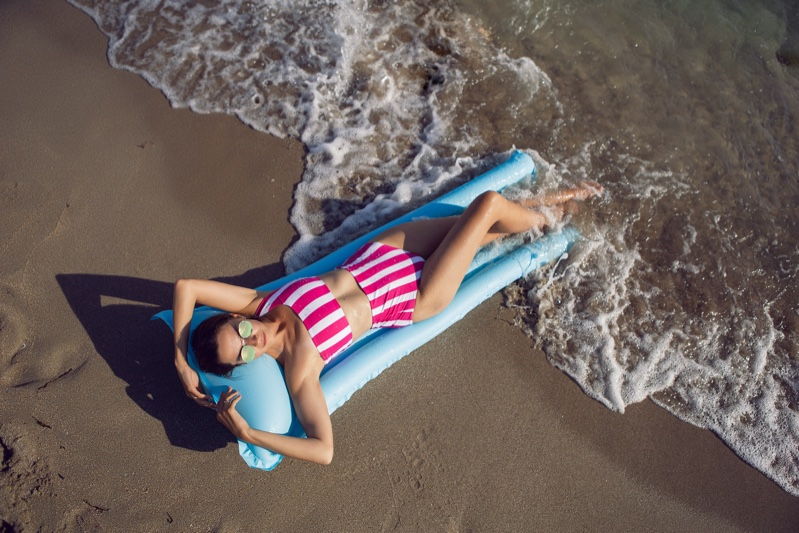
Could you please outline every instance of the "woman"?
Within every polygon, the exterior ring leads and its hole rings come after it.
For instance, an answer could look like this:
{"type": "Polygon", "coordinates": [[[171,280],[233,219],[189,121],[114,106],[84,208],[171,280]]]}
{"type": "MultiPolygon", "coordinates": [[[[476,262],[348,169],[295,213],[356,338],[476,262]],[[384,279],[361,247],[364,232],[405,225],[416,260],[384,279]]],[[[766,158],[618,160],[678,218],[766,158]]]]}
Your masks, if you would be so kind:
{"type": "Polygon", "coordinates": [[[573,188],[515,203],[492,191],[481,194],[457,217],[413,221],[390,228],[357,251],[343,266],[322,276],[293,281],[274,291],[262,292],[207,280],[178,280],[175,285],[173,312],[175,339],[175,365],[187,395],[199,404],[217,409],[217,418],[239,439],[283,455],[329,465],[333,456],[333,432],[319,378],[325,363],[372,327],[398,327],[429,318],[445,308],[455,295],[479,247],[507,234],[545,229],[576,209],[575,200],[583,200],[602,193],[600,184],[586,181],[573,188]],[[253,429],[235,410],[241,394],[229,388],[216,403],[201,391],[197,373],[186,363],[191,319],[196,303],[230,312],[204,321],[192,335],[192,345],[202,370],[225,375],[238,365],[264,355],[272,356],[283,368],[286,384],[297,416],[308,438],[291,437],[253,429]]]}

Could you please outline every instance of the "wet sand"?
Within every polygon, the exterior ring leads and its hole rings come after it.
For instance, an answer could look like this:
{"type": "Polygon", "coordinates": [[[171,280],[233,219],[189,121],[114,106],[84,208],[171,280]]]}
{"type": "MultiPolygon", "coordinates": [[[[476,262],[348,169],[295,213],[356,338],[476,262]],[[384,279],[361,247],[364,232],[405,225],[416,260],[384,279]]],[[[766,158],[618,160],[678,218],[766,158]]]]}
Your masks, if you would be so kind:
{"type": "Polygon", "coordinates": [[[631,407],[621,416],[586,397],[575,384],[532,349],[499,296],[489,300],[440,337],[381,374],[333,415],[337,456],[327,468],[286,459],[274,472],[250,471],[239,458],[236,443],[211,413],[187,401],[172,368],[169,330],[150,316],[171,303],[171,284],[177,277],[207,277],[252,286],[282,274],[281,255],[296,235],[287,220],[292,190],[302,173],[302,145],[257,133],[232,118],[171,109],[163,96],[137,76],[107,66],[105,39],[89,18],[63,1],[15,0],[0,3],[0,431],[0,528],[23,531],[395,530],[792,531],[799,520],[799,501],[737,458],[716,436],[680,421],[648,401],[631,407]]]}

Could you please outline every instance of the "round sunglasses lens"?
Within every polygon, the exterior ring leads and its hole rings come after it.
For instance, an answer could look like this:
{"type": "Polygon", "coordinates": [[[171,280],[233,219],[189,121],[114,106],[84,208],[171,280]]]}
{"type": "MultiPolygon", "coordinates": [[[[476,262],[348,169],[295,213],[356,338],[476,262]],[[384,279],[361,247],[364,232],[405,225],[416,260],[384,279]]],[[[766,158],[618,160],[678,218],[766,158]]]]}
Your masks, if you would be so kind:
{"type": "Polygon", "coordinates": [[[245,363],[249,363],[253,361],[255,357],[256,352],[254,346],[244,346],[241,351],[241,355],[242,359],[245,363]]]}
{"type": "Polygon", "coordinates": [[[245,321],[240,322],[238,326],[238,331],[241,338],[246,339],[252,335],[253,329],[252,323],[247,320],[243,320],[245,321]]]}

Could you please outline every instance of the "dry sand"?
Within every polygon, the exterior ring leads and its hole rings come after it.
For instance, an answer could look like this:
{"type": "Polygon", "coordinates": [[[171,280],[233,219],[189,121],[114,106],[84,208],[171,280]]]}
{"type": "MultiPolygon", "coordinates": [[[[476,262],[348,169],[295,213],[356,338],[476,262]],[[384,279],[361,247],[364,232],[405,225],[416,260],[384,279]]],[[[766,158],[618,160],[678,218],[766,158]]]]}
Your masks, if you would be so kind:
{"type": "Polygon", "coordinates": [[[207,410],[194,406],[183,394],[171,364],[170,335],[165,325],[149,320],[154,311],[170,306],[171,284],[178,277],[213,277],[251,286],[281,274],[281,255],[295,236],[287,220],[293,186],[302,174],[302,146],[256,133],[229,117],[200,115],[170,108],[164,97],[136,76],[107,66],[105,39],[87,16],[60,0],[7,0],[0,3],[0,405],[0,530],[39,531],[475,530],[708,531],[794,531],[799,521],[799,501],[744,463],[711,433],[681,422],[649,402],[630,407],[625,415],[614,414],[584,395],[576,385],[532,350],[499,296],[489,300],[445,334],[383,373],[333,415],[337,457],[328,468],[286,459],[273,473],[249,470],[239,458],[236,443],[207,410]]]}

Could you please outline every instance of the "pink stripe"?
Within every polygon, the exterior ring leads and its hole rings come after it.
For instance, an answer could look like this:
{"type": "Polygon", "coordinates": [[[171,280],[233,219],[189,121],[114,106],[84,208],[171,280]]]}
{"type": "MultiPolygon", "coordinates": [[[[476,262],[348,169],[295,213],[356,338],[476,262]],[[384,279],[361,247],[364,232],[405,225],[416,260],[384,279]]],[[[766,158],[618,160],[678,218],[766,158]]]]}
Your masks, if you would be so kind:
{"type": "Polygon", "coordinates": [[[418,277],[415,271],[407,268],[400,271],[398,271],[396,276],[392,276],[387,280],[378,279],[368,285],[361,286],[365,293],[370,294],[374,294],[387,283],[395,283],[399,282],[404,278],[409,279],[403,284],[393,288],[393,290],[410,285],[411,285],[411,290],[416,290],[416,286],[418,286],[418,277]]]}
{"type": "Polygon", "coordinates": [[[388,246],[376,243],[370,245],[366,245],[357,252],[352,261],[345,264],[343,268],[346,268],[352,271],[354,276],[363,277],[363,270],[374,268],[370,263],[377,261],[389,254],[396,256],[398,252],[402,251],[388,246]]]}
{"type": "Polygon", "coordinates": [[[368,243],[359,248],[353,256],[341,267],[349,269],[353,268],[368,262],[377,257],[384,255],[385,251],[382,251],[382,245],[378,243],[368,243]]]}
{"type": "Polygon", "coordinates": [[[323,360],[326,361],[333,357],[345,349],[350,345],[352,337],[351,336],[348,338],[343,340],[339,343],[332,347],[324,351],[324,353],[319,352],[323,360]]]}
{"type": "Polygon", "coordinates": [[[390,250],[380,249],[382,250],[377,250],[367,258],[360,262],[359,266],[363,270],[373,270],[376,265],[387,265],[399,263],[407,261],[407,257],[399,250],[390,250]]]}
{"type": "MultiPolygon", "coordinates": [[[[330,314],[338,310],[338,306],[333,302],[322,306],[306,318],[305,323],[307,329],[311,329],[330,314]]],[[[336,334],[346,320],[342,314],[341,318],[335,321],[320,331],[313,336],[315,344],[320,344],[336,334]]]]}
{"type": "Polygon", "coordinates": [[[272,308],[278,305],[278,301],[281,297],[292,284],[290,283],[278,289],[269,296],[265,304],[262,303],[261,309],[263,312],[263,306],[265,305],[267,310],[262,313],[270,312],[272,308]]]}
{"type": "Polygon", "coordinates": [[[292,306],[296,306],[302,310],[319,297],[324,297],[327,292],[324,288],[311,283],[304,283],[297,287],[296,287],[292,293],[284,298],[284,302],[292,306]]]}
{"type": "Polygon", "coordinates": [[[258,317],[262,316],[261,312],[265,305],[268,299],[268,297],[264,297],[259,304],[255,312],[255,316],[259,316],[258,317]]]}

